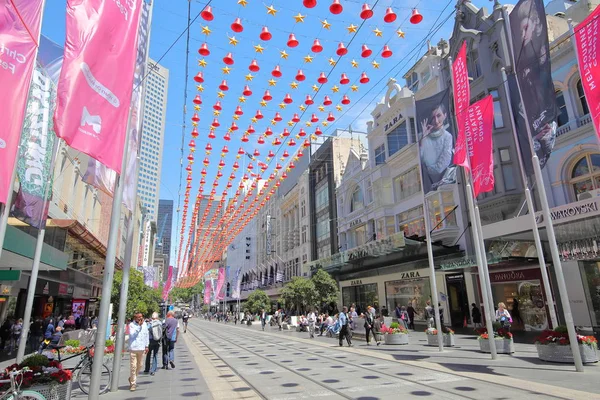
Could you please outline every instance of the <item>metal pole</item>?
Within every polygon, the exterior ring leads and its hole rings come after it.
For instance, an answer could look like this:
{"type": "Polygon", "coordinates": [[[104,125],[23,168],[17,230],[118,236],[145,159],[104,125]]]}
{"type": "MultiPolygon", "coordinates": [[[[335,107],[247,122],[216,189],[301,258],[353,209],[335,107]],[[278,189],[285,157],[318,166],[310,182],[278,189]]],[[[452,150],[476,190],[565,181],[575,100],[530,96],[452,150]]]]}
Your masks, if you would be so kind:
{"type": "Polygon", "coordinates": [[[475,210],[473,195],[469,174],[465,173],[467,183],[466,186],[469,209],[473,239],[477,262],[479,278],[483,300],[486,309],[484,313],[488,335],[491,357],[493,360],[497,358],[497,352],[495,344],[493,325],[491,319],[491,315],[494,309],[493,308],[489,309],[490,302],[488,297],[489,295],[486,289],[487,281],[485,278],[485,273],[483,266],[482,258],[486,255],[482,255],[481,248],[479,244],[479,234],[476,221],[477,217],[475,210]]]}
{"type": "Polygon", "coordinates": [[[8,223],[8,219],[10,214],[10,210],[12,206],[13,190],[14,183],[16,178],[17,169],[15,163],[15,167],[13,170],[10,182],[10,188],[9,193],[6,204],[3,205],[1,214],[0,215],[0,257],[1,259],[3,249],[3,245],[6,233],[8,223]]]}
{"type": "MultiPolygon", "coordinates": [[[[554,301],[554,297],[552,292],[548,275],[544,253],[538,228],[535,213],[535,207],[532,198],[528,180],[522,158],[518,155],[518,159],[525,192],[526,200],[532,225],[532,230],[537,251],[539,264],[546,297],[547,304],[551,320],[552,328],[557,328],[558,322],[554,301]]],[[[522,154],[516,128],[512,107],[508,106],[509,117],[518,154],[522,154]]],[[[510,89],[508,83],[506,72],[504,66],[501,70],[507,101],[510,101],[510,89]]]]}
{"type": "MultiPolygon", "coordinates": [[[[575,329],[561,262],[552,221],[540,163],[531,141],[532,136],[530,124],[518,79],[516,79],[517,86],[521,104],[524,115],[526,128],[538,190],[539,195],[550,248],[562,306],[569,337],[570,345],[573,355],[575,367],[577,372],[584,372],[575,329]]],[[[510,33],[510,22],[508,18],[508,13],[505,6],[503,12],[507,31],[508,41],[513,59],[512,66],[516,72],[516,66],[514,60],[514,47],[510,33]]]]}
{"type": "Polygon", "coordinates": [[[474,206],[475,220],[474,220],[478,233],[478,240],[477,245],[480,249],[481,255],[481,262],[483,274],[483,279],[485,283],[484,289],[487,293],[487,298],[488,302],[487,306],[490,315],[495,312],[495,307],[489,274],[489,270],[487,260],[487,254],[483,237],[483,232],[482,228],[481,221],[478,204],[476,199],[474,199],[474,206]]]}

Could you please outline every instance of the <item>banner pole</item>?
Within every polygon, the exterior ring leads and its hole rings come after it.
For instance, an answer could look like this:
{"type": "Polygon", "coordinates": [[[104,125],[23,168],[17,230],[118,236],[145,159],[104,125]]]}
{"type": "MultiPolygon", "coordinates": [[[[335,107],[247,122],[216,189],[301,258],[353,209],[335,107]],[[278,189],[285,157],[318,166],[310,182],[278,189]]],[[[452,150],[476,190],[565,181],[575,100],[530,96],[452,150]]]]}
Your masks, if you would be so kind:
{"type": "Polygon", "coordinates": [[[15,167],[13,170],[10,182],[10,193],[7,199],[7,203],[3,205],[1,214],[0,215],[0,259],[2,255],[4,241],[6,233],[10,211],[12,205],[13,193],[13,189],[16,178],[17,170],[15,162],[15,167]]]}
{"type": "MultiPolygon", "coordinates": [[[[558,285],[559,292],[570,344],[575,366],[577,372],[584,372],[581,354],[579,350],[578,342],[573,319],[560,256],[557,245],[553,224],[550,213],[545,186],[541,170],[540,162],[531,142],[532,137],[530,124],[518,79],[516,79],[516,82],[525,120],[525,124],[532,157],[533,166],[538,187],[538,192],[547,233],[549,245],[551,251],[553,264],[558,285]]],[[[516,71],[516,64],[514,61],[514,49],[507,9],[504,7],[503,12],[510,50],[512,57],[513,72],[516,71]]]]}
{"type": "MultiPolygon", "coordinates": [[[[537,251],[542,280],[546,294],[546,300],[551,321],[552,328],[558,327],[558,321],[556,313],[554,298],[550,284],[543,248],[537,224],[535,206],[532,198],[528,180],[522,158],[519,155],[518,159],[525,192],[526,200],[532,225],[532,230],[537,251]]],[[[509,111],[509,116],[513,133],[515,144],[517,148],[518,154],[522,154],[517,134],[517,129],[515,123],[512,107],[508,107],[509,111]]],[[[506,98],[510,100],[510,89],[508,83],[507,76],[504,66],[501,70],[505,90],[506,98]]]]}

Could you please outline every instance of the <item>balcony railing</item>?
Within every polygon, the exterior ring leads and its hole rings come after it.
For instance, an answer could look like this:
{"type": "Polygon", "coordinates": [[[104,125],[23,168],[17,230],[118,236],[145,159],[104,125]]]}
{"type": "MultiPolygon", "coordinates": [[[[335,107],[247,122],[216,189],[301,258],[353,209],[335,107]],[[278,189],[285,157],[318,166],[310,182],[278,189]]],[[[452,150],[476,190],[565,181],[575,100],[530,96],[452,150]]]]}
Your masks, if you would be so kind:
{"type": "Polygon", "coordinates": [[[578,124],[577,122],[578,127],[581,127],[586,125],[592,122],[592,118],[590,114],[586,114],[578,119],[578,124]]]}

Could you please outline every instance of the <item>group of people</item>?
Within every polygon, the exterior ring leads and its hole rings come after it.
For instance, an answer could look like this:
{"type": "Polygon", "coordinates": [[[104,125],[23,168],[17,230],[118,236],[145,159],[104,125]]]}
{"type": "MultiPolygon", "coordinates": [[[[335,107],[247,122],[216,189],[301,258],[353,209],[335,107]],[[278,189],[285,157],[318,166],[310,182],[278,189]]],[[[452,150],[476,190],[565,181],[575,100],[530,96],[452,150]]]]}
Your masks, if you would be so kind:
{"type": "MultiPolygon", "coordinates": [[[[162,368],[166,370],[175,368],[175,344],[179,338],[180,325],[173,311],[169,311],[165,319],[160,321],[158,312],[153,312],[151,320],[145,320],[142,313],[135,314],[134,319],[128,324],[130,361],[130,374],[129,379],[130,391],[135,391],[137,386],[137,377],[142,370],[146,373],[154,376],[158,368],[158,355],[162,345],[162,368]],[[144,354],[146,357],[144,362],[144,354]]],[[[188,316],[185,311],[182,316],[184,322],[184,328],[187,329],[187,320],[188,316]]]]}

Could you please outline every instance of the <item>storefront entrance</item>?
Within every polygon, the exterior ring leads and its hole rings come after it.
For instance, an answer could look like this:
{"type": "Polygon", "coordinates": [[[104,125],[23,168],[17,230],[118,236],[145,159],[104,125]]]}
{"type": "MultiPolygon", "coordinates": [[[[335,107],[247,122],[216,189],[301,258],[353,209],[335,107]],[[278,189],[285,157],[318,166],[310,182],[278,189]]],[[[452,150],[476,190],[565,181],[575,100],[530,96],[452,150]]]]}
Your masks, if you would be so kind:
{"type": "Polygon", "coordinates": [[[379,310],[378,289],[377,283],[372,283],[370,284],[360,284],[353,286],[342,288],[342,295],[343,305],[349,307],[354,303],[356,306],[356,311],[358,314],[366,312],[368,306],[372,306],[379,310]]]}
{"type": "Polygon", "coordinates": [[[449,274],[445,276],[446,283],[448,294],[448,302],[451,326],[456,327],[463,327],[465,324],[470,322],[469,306],[465,283],[464,277],[464,273],[457,273],[455,274],[449,274]]]}

